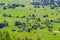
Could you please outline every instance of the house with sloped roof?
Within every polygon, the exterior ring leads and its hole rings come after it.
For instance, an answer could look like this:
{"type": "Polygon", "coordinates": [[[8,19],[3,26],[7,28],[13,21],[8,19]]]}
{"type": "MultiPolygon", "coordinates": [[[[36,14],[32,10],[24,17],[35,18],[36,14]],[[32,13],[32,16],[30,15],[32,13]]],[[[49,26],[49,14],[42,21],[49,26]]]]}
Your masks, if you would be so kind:
{"type": "Polygon", "coordinates": [[[30,3],[36,5],[40,5],[42,1],[43,0],[30,0],[30,3]]]}
{"type": "Polygon", "coordinates": [[[43,1],[41,0],[30,0],[30,2],[39,2],[39,3],[43,1]]]}

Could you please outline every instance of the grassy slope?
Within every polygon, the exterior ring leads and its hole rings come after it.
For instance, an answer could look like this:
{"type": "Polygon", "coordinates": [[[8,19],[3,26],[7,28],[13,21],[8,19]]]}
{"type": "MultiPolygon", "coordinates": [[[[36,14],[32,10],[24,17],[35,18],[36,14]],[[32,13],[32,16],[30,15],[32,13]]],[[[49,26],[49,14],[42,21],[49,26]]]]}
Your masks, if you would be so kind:
{"type": "MultiPolygon", "coordinates": [[[[23,38],[27,36],[27,37],[31,37],[33,40],[37,40],[37,37],[40,37],[41,39],[42,40],[60,40],[59,36],[60,38],[60,32],[56,33],[57,35],[58,36],[54,36],[52,35],[56,32],[48,32],[47,29],[48,28],[46,28],[42,30],[33,30],[29,33],[25,32],[17,32],[19,29],[18,27],[14,27],[13,25],[16,20],[18,20],[24,22],[25,22],[26,19],[16,18],[7,18],[9,17],[5,18],[1,16],[5,13],[10,14],[12,14],[14,17],[18,15],[19,16],[26,15],[28,17],[27,15],[34,13],[34,9],[36,8],[31,7],[33,6],[29,4],[29,5],[26,3],[22,3],[27,5],[26,6],[25,8],[18,8],[5,10],[2,10],[2,8],[0,8],[1,12],[0,13],[0,21],[3,21],[5,19],[8,21],[11,26],[3,28],[0,30],[7,31],[8,31],[12,39],[13,39],[13,36],[15,36],[17,40],[17,37],[23,38]],[[17,31],[15,32],[11,32],[12,29],[16,29],[17,31]],[[32,9],[33,10],[29,10],[30,6],[32,9]],[[36,34],[32,33],[35,32],[36,32],[36,34]],[[13,20],[14,20],[14,21],[13,22],[13,20]]],[[[57,10],[53,10],[49,9],[48,5],[47,7],[43,8],[42,7],[38,9],[35,9],[38,11],[34,14],[38,15],[36,16],[41,18],[41,20],[45,20],[43,18],[43,15],[48,14],[49,15],[49,19],[54,19],[58,17],[60,17],[60,15],[60,13],[57,12],[57,10]],[[57,13],[59,14],[59,15],[59,16],[54,15],[57,13]],[[51,13],[55,13],[52,17],[51,13]],[[46,11],[43,10],[46,9],[46,11]]],[[[53,31],[54,29],[54,31],[58,29],[59,27],[60,29],[59,25],[60,27],[60,24],[53,23],[55,24],[53,24],[54,28],[53,31]]],[[[8,2],[9,1],[0,0],[0,1],[8,3],[8,2]]],[[[18,1],[14,1],[16,2],[9,2],[10,3],[18,3],[18,1]]],[[[59,10],[60,10],[59,8],[58,11],[59,10]]],[[[43,25],[42,24],[42,26],[43,26],[43,25]]],[[[14,40],[15,40],[15,39],[14,38],[14,40]]]]}

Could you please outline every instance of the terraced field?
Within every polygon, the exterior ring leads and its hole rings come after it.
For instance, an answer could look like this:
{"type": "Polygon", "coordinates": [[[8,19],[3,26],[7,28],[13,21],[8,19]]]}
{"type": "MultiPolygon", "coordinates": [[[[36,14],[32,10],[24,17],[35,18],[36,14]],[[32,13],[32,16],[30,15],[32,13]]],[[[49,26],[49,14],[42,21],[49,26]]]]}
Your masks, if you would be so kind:
{"type": "Polygon", "coordinates": [[[0,0],[0,4],[3,3],[5,4],[1,5],[0,6],[0,40],[60,40],[60,7],[59,6],[51,5],[46,5],[48,6],[44,5],[39,5],[39,8],[35,8],[35,5],[30,4],[29,0],[22,0],[24,1],[20,0],[19,1],[17,0],[11,0],[13,1],[9,0],[0,0]],[[12,4],[18,4],[18,7],[16,7],[12,6],[12,4]],[[10,7],[9,6],[11,6],[13,7],[8,8],[10,7]],[[55,8],[50,7],[52,6],[55,8]]]}

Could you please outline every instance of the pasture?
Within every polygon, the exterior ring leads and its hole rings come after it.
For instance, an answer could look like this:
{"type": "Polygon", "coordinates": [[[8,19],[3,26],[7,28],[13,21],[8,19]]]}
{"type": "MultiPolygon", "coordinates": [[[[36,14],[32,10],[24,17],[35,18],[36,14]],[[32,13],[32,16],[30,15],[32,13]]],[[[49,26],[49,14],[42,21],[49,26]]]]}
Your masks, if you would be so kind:
{"type": "Polygon", "coordinates": [[[24,1],[20,0],[11,0],[13,1],[9,0],[0,0],[0,3],[6,3],[2,6],[0,5],[0,40],[60,40],[60,7],[58,6],[53,9],[50,8],[50,5],[46,6],[47,5],[42,6],[44,5],[39,5],[39,8],[35,8],[35,5],[30,4],[29,0],[22,0],[24,1]],[[9,5],[16,4],[20,4],[18,5],[22,4],[25,6],[21,6],[14,8],[9,8],[7,7],[8,3],[9,5]],[[4,28],[1,24],[4,24],[5,22],[4,28]]]}

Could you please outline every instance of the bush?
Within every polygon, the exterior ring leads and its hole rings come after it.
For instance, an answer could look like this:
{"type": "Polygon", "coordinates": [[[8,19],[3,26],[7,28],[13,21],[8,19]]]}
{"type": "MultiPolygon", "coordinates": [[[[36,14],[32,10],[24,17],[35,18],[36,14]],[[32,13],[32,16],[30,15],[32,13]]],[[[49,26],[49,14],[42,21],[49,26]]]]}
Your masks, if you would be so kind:
{"type": "Polygon", "coordinates": [[[16,18],[19,18],[19,16],[16,16],[16,18]]]}
{"type": "Polygon", "coordinates": [[[13,9],[17,7],[12,4],[10,7],[13,9]]]}
{"type": "Polygon", "coordinates": [[[33,29],[30,28],[26,31],[29,32],[33,29]]]}
{"type": "Polygon", "coordinates": [[[3,14],[3,17],[7,17],[8,15],[7,14],[3,14]]]}
{"type": "Polygon", "coordinates": [[[6,27],[10,25],[7,24],[9,23],[5,21],[2,23],[0,23],[0,28],[6,27]]]}
{"type": "Polygon", "coordinates": [[[45,19],[45,24],[47,25],[51,24],[50,23],[48,19],[45,19]]]}
{"type": "Polygon", "coordinates": [[[42,20],[39,18],[36,20],[40,22],[42,20]]]}
{"type": "Polygon", "coordinates": [[[15,27],[16,26],[22,25],[22,23],[18,21],[16,21],[15,23],[15,27]]]}
{"type": "Polygon", "coordinates": [[[47,26],[49,31],[52,32],[52,29],[53,27],[49,25],[47,26]]]}
{"type": "Polygon", "coordinates": [[[2,23],[0,23],[0,28],[3,28],[4,26],[4,24],[2,23]]]}
{"type": "Polygon", "coordinates": [[[35,4],[34,8],[40,8],[40,6],[36,5],[35,4]]]}
{"type": "Polygon", "coordinates": [[[55,7],[50,7],[50,9],[55,9],[55,7]]]}
{"type": "Polygon", "coordinates": [[[31,17],[33,19],[37,18],[36,17],[35,14],[32,14],[31,17]]]}
{"type": "Polygon", "coordinates": [[[8,17],[12,17],[11,13],[10,15],[9,13],[8,17]]]}
{"type": "Polygon", "coordinates": [[[25,7],[25,5],[24,4],[20,4],[20,7],[25,7]]]}
{"type": "Polygon", "coordinates": [[[33,26],[32,25],[32,29],[37,29],[37,27],[33,26]]]}
{"type": "Polygon", "coordinates": [[[26,16],[22,16],[21,18],[26,18],[26,16]]]}
{"type": "Polygon", "coordinates": [[[17,29],[12,29],[13,32],[17,31],[15,30],[17,29]]]}
{"type": "Polygon", "coordinates": [[[53,34],[55,36],[58,34],[53,34]]]}
{"type": "Polygon", "coordinates": [[[47,18],[48,16],[48,14],[47,14],[43,16],[43,18],[47,18]]]}
{"type": "Polygon", "coordinates": [[[18,32],[23,32],[23,30],[18,30],[18,32]]]}
{"type": "Polygon", "coordinates": [[[3,10],[6,10],[8,8],[5,6],[3,6],[3,10]]]}
{"type": "Polygon", "coordinates": [[[18,25],[18,28],[22,28],[22,26],[20,25],[18,25]]]}
{"type": "Polygon", "coordinates": [[[17,7],[19,7],[19,4],[12,4],[12,6],[17,7]]]}
{"type": "Polygon", "coordinates": [[[50,20],[50,22],[54,22],[54,20],[50,20]]]}
{"type": "Polygon", "coordinates": [[[5,5],[5,3],[0,3],[0,7],[1,6],[5,5]]]}
{"type": "Polygon", "coordinates": [[[8,22],[5,20],[4,19],[4,23],[3,23],[5,27],[9,26],[8,22]]]}
{"type": "Polygon", "coordinates": [[[26,23],[22,23],[22,26],[25,27],[26,27],[26,23]]]}

